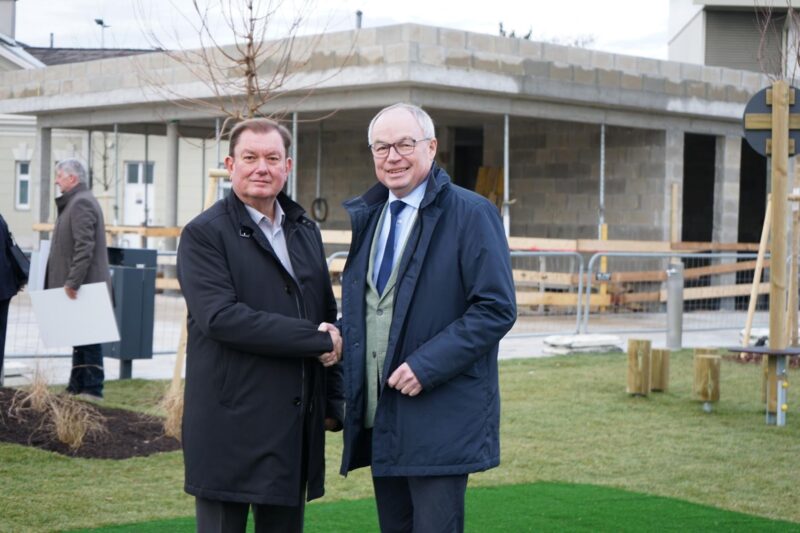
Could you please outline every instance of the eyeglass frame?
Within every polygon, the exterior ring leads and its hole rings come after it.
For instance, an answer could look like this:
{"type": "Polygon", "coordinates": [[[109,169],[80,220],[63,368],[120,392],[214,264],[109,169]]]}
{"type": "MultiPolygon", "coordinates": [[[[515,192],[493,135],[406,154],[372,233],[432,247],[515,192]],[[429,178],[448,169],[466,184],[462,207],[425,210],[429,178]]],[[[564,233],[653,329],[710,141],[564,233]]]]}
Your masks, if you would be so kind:
{"type": "Polygon", "coordinates": [[[419,139],[419,140],[409,137],[405,137],[402,139],[394,143],[386,143],[382,142],[379,144],[385,145],[387,148],[386,154],[382,155],[376,153],[374,147],[376,143],[372,143],[368,145],[374,157],[382,159],[388,157],[393,147],[397,154],[403,156],[411,155],[414,151],[418,143],[428,141],[432,141],[434,137],[419,139]],[[406,153],[401,152],[396,145],[409,140],[413,143],[411,150],[406,153]]]}

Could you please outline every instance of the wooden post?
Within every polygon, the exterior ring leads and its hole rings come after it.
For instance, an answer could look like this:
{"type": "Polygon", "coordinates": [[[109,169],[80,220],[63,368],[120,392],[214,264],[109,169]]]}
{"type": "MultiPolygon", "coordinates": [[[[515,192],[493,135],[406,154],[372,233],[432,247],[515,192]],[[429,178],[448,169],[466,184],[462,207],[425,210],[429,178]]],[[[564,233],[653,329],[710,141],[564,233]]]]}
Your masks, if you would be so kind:
{"type": "Polygon", "coordinates": [[[654,392],[667,392],[669,384],[669,368],[670,350],[666,349],[651,349],[651,379],[650,390],[654,392]]]}
{"type": "Polygon", "coordinates": [[[639,340],[629,339],[628,344],[628,360],[627,383],[626,390],[628,394],[634,395],[647,396],[650,390],[651,347],[651,341],[647,340],[639,340]]]}
{"type": "MultiPolygon", "coordinates": [[[[785,323],[785,315],[787,295],[786,265],[786,221],[788,188],[787,184],[789,153],[789,103],[791,90],[786,81],[778,80],[773,83],[772,90],[771,172],[772,213],[770,286],[769,337],[769,348],[776,350],[782,350],[788,346],[785,323]]],[[[767,408],[768,413],[777,413],[777,358],[771,356],[768,363],[767,408]]]]}
{"type": "Polygon", "coordinates": [[[789,286],[787,332],[787,336],[791,346],[798,346],[798,253],[800,250],[798,239],[800,235],[800,210],[793,210],[791,238],[792,250],[791,256],[789,286]]]}
{"type": "Polygon", "coordinates": [[[705,403],[704,410],[710,413],[710,403],[719,401],[720,395],[720,379],[721,357],[716,354],[716,350],[704,349],[695,349],[694,364],[694,372],[693,393],[695,398],[705,403]]]}

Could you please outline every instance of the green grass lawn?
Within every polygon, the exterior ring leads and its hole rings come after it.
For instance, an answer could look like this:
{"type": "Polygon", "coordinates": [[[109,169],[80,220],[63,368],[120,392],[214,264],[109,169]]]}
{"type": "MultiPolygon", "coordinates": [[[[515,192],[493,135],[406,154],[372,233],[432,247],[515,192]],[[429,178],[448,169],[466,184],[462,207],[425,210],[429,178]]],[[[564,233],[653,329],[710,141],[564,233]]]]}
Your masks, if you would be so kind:
{"type": "MultiPolygon", "coordinates": [[[[800,405],[790,390],[790,409],[786,428],[766,427],[760,397],[760,366],[722,363],[722,400],[708,416],[691,397],[692,360],[689,351],[672,354],[670,391],[641,399],[625,395],[626,355],[588,355],[504,362],[501,366],[502,413],[502,465],[497,469],[471,476],[470,488],[552,482],[611,487],[643,494],[673,498],[722,509],[800,523],[797,489],[800,478],[800,419],[792,414],[800,405]]],[[[122,461],[72,459],[24,447],[2,444],[0,448],[0,531],[52,531],[187,517],[193,514],[193,500],[182,492],[182,460],[179,452],[122,461]]],[[[367,470],[357,471],[345,479],[337,475],[342,442],[337,434],[328,440],[327,494],[321,504],[343,500],[363,500],[345,504],[371,509],[371,486],[367,470]]],[[[107,383],[106,404],[152,412],[165,383],[137,381],[107,383]]],[[[574,529],[582,527],[565,513],[560,524],[541,528],[574,529]]],[[[474,531],[486,530],[478,527],[478,513],[468,515],[468,526],[474,531]]],[[[500,498],[493,507],[500,507],[511,500],[500,498]]],[[[790,370],[790,380],[793,384],[799,372],[790,370]]]]}
{"type": "MultiPolygon", "coordinates": [[[[607,532],[676,531],[775,532],[799,531],[800,524],[778,521],[662,497],[640,494],[606,487],[572,484],[541,483],[472,488],[467,495],[467,531],[478,533],[487,532],[564,531],[607,532]]],[[[312,504],[307,507],[305,527],[306,533],[342,533],[378,531],[377,516],[373,499],[358,499],[312,504]]],[[[94,529],[76,530],[70,533],[191,533],[195,531],[194,517],[178,518],[94,529]]],[[[254,530],[251,518],[249,531],[254,530]]]]}

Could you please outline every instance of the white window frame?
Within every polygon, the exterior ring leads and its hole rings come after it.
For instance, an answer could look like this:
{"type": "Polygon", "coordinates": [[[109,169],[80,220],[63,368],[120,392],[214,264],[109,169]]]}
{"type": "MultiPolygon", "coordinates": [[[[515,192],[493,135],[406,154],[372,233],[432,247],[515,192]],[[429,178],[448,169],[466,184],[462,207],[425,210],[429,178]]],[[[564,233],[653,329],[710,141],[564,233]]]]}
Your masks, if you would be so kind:
{"type": "Polygon", "coordinates": [[[16,160],[15,163],[15,208],[18,210],[31,210],[31,205],[30,199],[31,195],[31,161],[16,160]],[[26,202],[21,202],[20,199],[21,186],[23,182],[27,184],[27,193],[26,202]],[[22,174],[21,169],[23,164],[27,166],[27,174],[22,174]]]}

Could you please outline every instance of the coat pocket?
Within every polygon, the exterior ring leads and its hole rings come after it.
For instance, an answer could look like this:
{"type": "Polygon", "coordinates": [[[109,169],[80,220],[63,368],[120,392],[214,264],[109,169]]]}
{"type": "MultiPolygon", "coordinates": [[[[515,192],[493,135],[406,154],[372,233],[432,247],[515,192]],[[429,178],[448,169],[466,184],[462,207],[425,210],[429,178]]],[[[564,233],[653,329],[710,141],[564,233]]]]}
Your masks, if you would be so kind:
{"type": "Polygon", "coordinates": [[[232,371],[234,367],[232,359],[236,357],[234,353],[230,350],[223,348],[220,356],[215,367],[215,382],[217,389],[217,393],[220,403],[224,405],[230,405],[233,394],[236,388],[234,375],[232,377],[232,371]]]}

